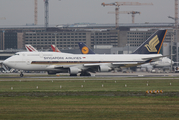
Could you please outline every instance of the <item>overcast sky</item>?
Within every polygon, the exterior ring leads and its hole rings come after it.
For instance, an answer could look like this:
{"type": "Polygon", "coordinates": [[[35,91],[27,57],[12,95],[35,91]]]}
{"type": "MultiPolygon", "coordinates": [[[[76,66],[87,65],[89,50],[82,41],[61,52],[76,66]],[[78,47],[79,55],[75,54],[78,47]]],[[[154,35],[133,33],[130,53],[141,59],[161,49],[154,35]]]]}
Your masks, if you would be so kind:
{"type": "MultiPolygon", "coordinates": [[[[136,14],[135,17],[135,22],[138,23],[150,22],[151,23],[157,22],[158,23],[169,22],[171,23],[175,21],[173,20],[168,18],[169,15],[173,17],[174,17],[174,0],[60,0],[49,0],[49,24],[51,25],[64,24],[83,23],[81,22],[90,23],[115,23],[115,15],[113,14],[108,14],[109,11],[114,11],[116,7],[112,6],[108,6],[104,7],[100,4],[103,2],[107,3],[118,2],[134,2],[149,3],[153,3],[153,6],[122,6],[120,7],[120,11],[140,11],[141,13],[140,15],[136,14]]],[[[0,27],[6,25],[24,25],[27,23],[34,23],[34,0],[0,0],[0,27]],[[2,19],[5,16],[6,20],[2,19]]],[[[44,23],[44,0],[38,0],[38,25],[43,25],[44,23]]],[[[131,15],[125,14],[120,14],[119,23],[131,23],[132,20],[131,15]]]]}

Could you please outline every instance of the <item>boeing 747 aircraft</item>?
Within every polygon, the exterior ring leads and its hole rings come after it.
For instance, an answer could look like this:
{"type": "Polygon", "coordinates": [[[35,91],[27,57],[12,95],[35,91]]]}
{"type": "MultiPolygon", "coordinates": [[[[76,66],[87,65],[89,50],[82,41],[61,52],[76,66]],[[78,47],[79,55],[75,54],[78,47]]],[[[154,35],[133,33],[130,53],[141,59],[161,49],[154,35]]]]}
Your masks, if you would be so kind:
{"type": "MultiPolygon", "coordinates": [[[[107,72],[112,70],[116,68],[127,67],[135,66],[146,63],[159,58],[163,57],[165,57],[160,54],[159,53],[160,50],[166,34],[168,30],[159,30],[152,35],[142,44],[137,48],[133,54],[73,54],[63,53],[59,54],[58,52],[19,52],[4,61],[3,64],[15,69],[23,70],[36,71],[34,70],[41,71],[48,71],[49,74],[64,73],[69,73],[71,77],[72,76],[76,76],[79,72],[81,77],[82,76],[90,76],[90,72],[107,72]]],[[[23,74],[23,73],[19,74],[22,78],[23,74]]]]}

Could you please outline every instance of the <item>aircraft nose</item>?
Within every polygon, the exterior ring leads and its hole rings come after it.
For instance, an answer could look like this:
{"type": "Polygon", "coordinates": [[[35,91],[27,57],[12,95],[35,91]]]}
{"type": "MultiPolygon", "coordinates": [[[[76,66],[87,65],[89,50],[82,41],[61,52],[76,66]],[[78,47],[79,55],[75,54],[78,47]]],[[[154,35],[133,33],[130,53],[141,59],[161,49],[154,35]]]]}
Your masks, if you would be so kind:
{"type": "Polygon", "coordinates": [[[3,62],[4,65],[7,65],[8,63],[7,59],[6,61],[5,59],[3,62]]]}

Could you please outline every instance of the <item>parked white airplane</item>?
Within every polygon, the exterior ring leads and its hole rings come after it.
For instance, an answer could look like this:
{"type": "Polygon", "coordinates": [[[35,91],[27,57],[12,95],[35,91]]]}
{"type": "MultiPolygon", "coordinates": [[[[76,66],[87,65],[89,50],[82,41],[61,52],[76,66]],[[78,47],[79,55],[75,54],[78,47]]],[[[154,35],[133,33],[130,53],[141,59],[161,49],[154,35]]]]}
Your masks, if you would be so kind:
{"type": "MultiPolygon", "coordinates": [[[[49,74],[64,73],[68,73],[72,76],[76,76],[79,73],[81,73],[80,76],[90,76],[90,72],[107,72],[115,68],[128,67],[135,66],[149,62],[152,60],[157,59],[158,59],[165,56],[160,55],[159,52],[160,50],[166,34],[168,30],[159,30],[156,32],[151,36],[140,46],[136,50],[133,54],[70,54],[66,53],[50,52],[19,52],[4,61],[3,64],[4,64],[12,68],[18,69],[21,70],[30,70],[35,71],[33,70],[42,71],[48,71],[49,74]]],[[[20,76],[23,76],[23,73],[21,73],[20,76]]]]}
{"type": "MultiPolygon", "coordinates": [[[[37,52],[39,51],[32,46],[33,45],[27,44],[26,44],[25,47],[28,52],[37,52]]],[[[51,45],[51,47],[54,53],[55,52],[62,52],[56,47],[54,46],[56,45],[51,45]]]]}
{"type": "MultiPolygon", "coordinates": [[[[153,62],[150,63],[150,65],[151,65],[155,68],[169,67],[171,66],[171,59],[170,59],[166,57],[162,58],[160,60],[153,62]]],[[[172,64],[174,64],[174,61],[172,61],[172,64]]],[[[142,65],[140,66],[142,66],[146,65],[144,64],[142,65]]]]}
{"type": "MultiPolygon", "coordinates": [[[[141,68],[145,68],[150,71],[151,70],[154,68],[160,68],[165,69],[170,67],[171,65],[171,59],[170,59],[166,57],[162,58],[159,59],[159,60],[152,62],[140,65],[140,66],[137,67],[141,68]]],[[[172,65],[176,62],[172,61],[172,65]]]]}

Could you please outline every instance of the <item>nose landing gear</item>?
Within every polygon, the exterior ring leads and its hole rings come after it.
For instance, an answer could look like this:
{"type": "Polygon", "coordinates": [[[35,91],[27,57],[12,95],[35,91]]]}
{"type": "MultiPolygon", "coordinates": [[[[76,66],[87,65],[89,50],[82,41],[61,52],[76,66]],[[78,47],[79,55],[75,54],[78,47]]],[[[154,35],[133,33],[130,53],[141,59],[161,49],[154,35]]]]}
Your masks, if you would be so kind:
{"type": "Polygon", "coordinates": [[[24,76],[23,71],[20,71],[20,77],[23,77],[24,76]]]}
{"type": "Polygon", "coordinates": [[[23,77],[24,76],[22,72],[20,75],[20,77],[23,77]]]}

